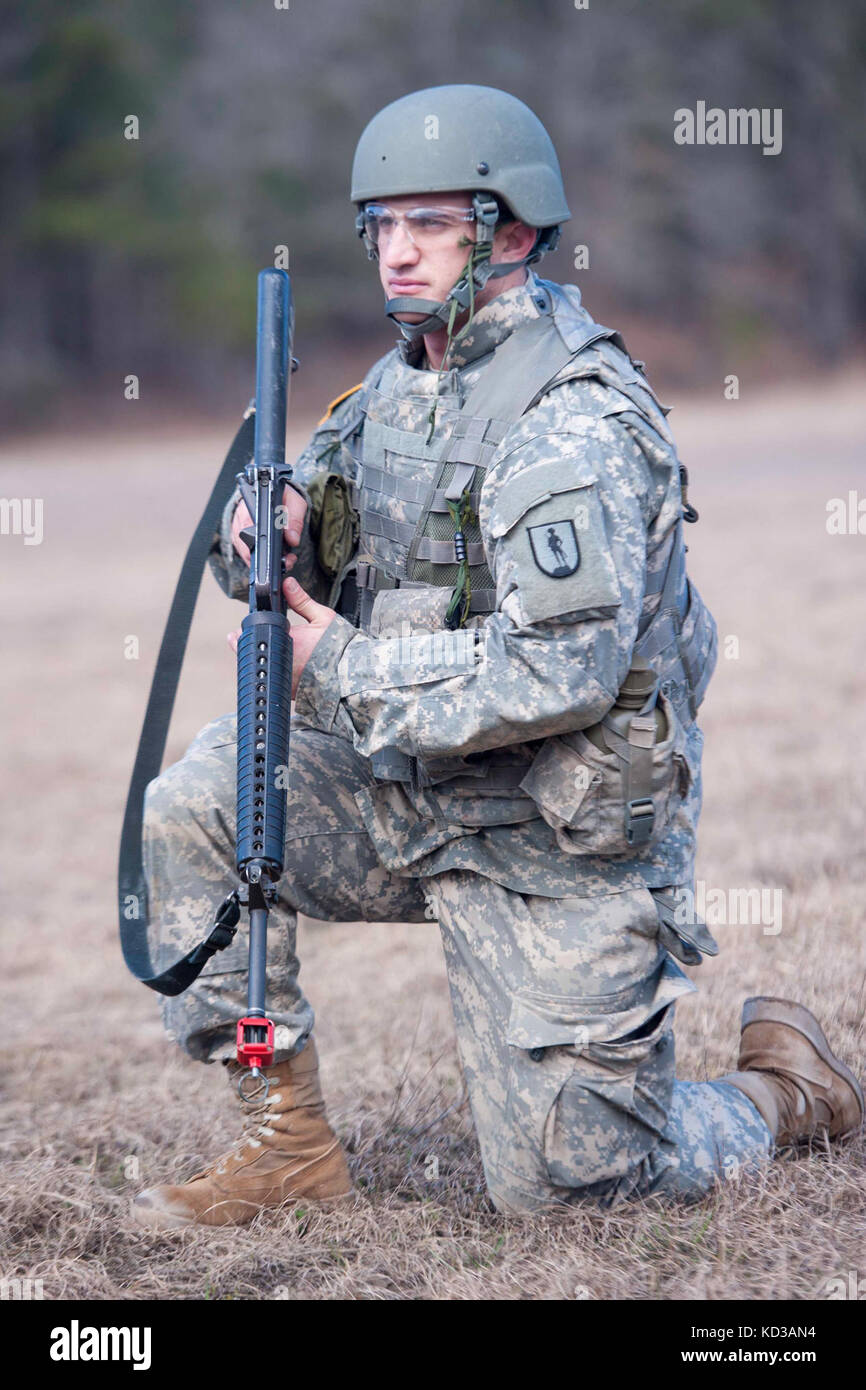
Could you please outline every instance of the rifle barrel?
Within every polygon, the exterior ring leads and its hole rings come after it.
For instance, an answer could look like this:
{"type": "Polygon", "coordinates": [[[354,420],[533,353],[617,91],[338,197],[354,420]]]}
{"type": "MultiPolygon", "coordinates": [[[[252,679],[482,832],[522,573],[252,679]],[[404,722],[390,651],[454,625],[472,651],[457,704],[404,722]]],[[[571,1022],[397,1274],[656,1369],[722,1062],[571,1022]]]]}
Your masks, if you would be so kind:
{"type": "Polygon", "coordinates": [[[293,328],[289,276],[284,270],[269,268],[259,272],[257,298],[257,354],[255,434],[254,457],[257,466],[282,466],[285,462],[285,444],[289,363],[289,349],[293,328]]]}

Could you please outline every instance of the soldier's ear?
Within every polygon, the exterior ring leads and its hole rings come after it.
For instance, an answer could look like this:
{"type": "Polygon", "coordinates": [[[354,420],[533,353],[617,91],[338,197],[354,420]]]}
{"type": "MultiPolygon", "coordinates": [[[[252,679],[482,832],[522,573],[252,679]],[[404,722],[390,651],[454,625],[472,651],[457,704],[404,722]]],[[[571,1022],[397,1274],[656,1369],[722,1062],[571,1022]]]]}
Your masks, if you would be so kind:
{"type": "Polygon", "coordinates": [[[515,220],[498,229],[494,237],[494,260],[503,261],[519,261],[529,254],[535,243],[537,230],[515,220]]]}

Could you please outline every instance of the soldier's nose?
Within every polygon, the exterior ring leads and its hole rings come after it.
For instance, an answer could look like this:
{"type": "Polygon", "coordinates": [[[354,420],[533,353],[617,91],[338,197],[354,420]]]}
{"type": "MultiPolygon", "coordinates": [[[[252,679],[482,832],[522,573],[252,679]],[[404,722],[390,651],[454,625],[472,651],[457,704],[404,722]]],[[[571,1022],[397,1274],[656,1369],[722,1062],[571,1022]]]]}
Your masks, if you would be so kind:
{"type": "Polygon", "coordinates": [[[388,241],[386,261],[389,268],[396,269],[405,264],[415,264],[419,258],[418,248],[407,231],[401,223],[395,229],[388,241]]]}

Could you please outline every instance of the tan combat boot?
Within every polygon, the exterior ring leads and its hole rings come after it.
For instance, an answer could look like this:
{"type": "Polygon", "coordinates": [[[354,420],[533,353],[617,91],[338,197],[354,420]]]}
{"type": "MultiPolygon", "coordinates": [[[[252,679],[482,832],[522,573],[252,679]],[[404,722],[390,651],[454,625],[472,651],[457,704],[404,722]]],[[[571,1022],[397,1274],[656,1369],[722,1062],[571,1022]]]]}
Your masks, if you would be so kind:
{"type": "MultiPolygon", "coordinates": [[[[247,1107],[251,1120],[259,1122],[237,1150],[217,1160],[213,1166],[180,1186],[160,1186],[144,1190],[134,1201],[131,1214],[142,1224],[163,1228],[197,1224],[211,1226],[240,1225],[250,1222],[261,1209],[276,1207],[291,1197],[312,1201],[332,1201],[351,1194],[352,1185],[340,1143],[328,1123],[319,1084],[317,1052],[311,1037],[302,1052],[263,1071],[271,1086],[264,1102],[247,1107]]],[[[233,1081],[240,1073],[240,1068],[232,1066],[233,1081]]]]}
{"type": "Polygon", "coordinates": [[[801,1144],[821,1133],[841,1140],[859,1131],[864,1119],[863,1091],[851,1071],[835,1057],[815,1016],[803,1006],[791,1001],[769,997],[748,998],[743,1007],[741,1044],[737,1071],[719,1078],[741,1090],[753,1103],[774,1135],[777,1146],[801,1144]]]}

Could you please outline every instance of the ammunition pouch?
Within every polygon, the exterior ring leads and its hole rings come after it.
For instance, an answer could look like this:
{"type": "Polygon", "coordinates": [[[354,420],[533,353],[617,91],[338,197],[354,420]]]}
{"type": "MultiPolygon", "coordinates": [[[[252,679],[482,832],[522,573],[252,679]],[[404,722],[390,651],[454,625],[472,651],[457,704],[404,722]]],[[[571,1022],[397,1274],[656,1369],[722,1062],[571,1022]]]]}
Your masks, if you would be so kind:
{"type": "Polygon", "coordinates": [[[664,741],[656,743],[654,718],[635,713],[626,738],[605,719],[599,724],[604,748],[599,748],[582,730],[546,739],[519,786],[535,801],[544,820],[554,829],[559,847],[568,854],[631,858],[657,845],[667,833],[698,772],[700,761],[700,735],[695,725],[687,732],[668,697],[660,693],[657,700],[668,724],[664,741]]]}
{"type": "Polygon", "coordinates": [[[310,533],[316,544],[316,555],[319,566],[327,578],[333,580],[342,574],[357,548],[360,529],[359,515],[353,504],[353,486],[341,473],[324,472],[314,476],[307,485],[310,501],[310,533]]]}

